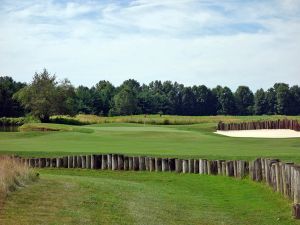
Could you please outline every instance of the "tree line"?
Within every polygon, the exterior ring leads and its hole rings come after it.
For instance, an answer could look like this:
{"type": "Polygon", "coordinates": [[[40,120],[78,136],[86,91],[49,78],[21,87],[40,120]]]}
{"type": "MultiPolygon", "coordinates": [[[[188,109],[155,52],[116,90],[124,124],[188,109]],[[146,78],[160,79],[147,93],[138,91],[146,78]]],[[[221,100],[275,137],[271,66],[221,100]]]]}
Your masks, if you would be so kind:
{"type": "Polygon", "coordinates": [[[22,116],[29,113],[43,121],[47,121],[51,115],[60,114],[74,115],[79,113],[100,115],[107,116],[141,114],[158,114],[181,115],[190,115],[194,116],[203,115],[261,115],[265,114],[300,115],[300,87],[296,85],[289,87],[289,85],[284,83],[275,83],[274,86],[266,90],[260,89],[253,93],[249,87],[245,86],[240,86],[233,92],[229,87],[217,86],[211,89],[204,85],[196,86],[185,86],[176,82],[167,81],[163,82],[158,80],[152,82],[147,85],[132,79],[125,80],[120,86],[116,87],[108,81],[101,80],[97,84],[90,88],[82,85],[75,87],[66,79],[62,81],[58,82],[55,76],[50,74],[45,68],[41,73],[35,73],[32,82],[28,84],[15,81],[10,77],[6,76],[0,77],[0,117],[13,117],[22,116]]]}

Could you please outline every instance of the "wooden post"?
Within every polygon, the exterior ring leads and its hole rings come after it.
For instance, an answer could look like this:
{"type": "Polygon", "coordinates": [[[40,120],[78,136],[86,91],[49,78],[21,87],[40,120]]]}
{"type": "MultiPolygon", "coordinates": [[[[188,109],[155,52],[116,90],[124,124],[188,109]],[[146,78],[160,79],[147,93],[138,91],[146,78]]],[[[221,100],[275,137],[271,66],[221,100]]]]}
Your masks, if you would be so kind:
{"type": "Polygon", "coordinates": [[[164,158],[162,160],[162,172],[170,171],[169,170],[169,168],[168,159],[164,158]]]}
{"type": "Polygon", "coordinates": [[[293,187],[292,187],[294,196],[293,203],[294,201],[293,210],[293,215],[295,219],[300,219],[300,166],[296,166],[294,164],[292,171],[293,171],[292,173],[293,187]]]}
{"type": "Polygon", "coordinates": [[[77,156],[73,156],[73,168],[77,168],[77,156]]]}
{"type": "Polygon", "coordinates": [[[145,157],[141,156],[139,158],[139,170],[141,171],[145,171],[146,167],[145,162],[145,157]]]}
{"type": "Polygon", "coordinates": [[[124,156],[122,155],[118,155],[118,170],[124,170],[124,156]]]}
{"type": "Polygon", "coordinates": [[[149,157],[145,157],[145,167],[146,171],[150,171],[150,158],[149,157]]]}
{"type": "Polygon", "coordinates": [[[128,156],[124,156],[124,170],[127,171],[129,170],[129,157],[128,156]]]}
{"type": "Polygon", "coordinates": [[[204,159],[199,159],[199,174],[204,174],[204,165],[206,165],[206,162],[204,162],[204,159]]]}
{"type": "Polygon", "coordinates": [[[162,159],[160,158],[155,158],[155,164],[156,172],[162,171],[162,159]]]}
{"type": "Polygon", "coordinates": [[[182,160],[180,159],[175,159],[175,169],[177,173],[181,173],[182,171],[182,160]]]}
{"type": "Polygon", "coordinates": [[[73,168],[73,156],[68,156],[68,168],[73,168]]]}
{"type": "Polygon", "coordinates": [[[86,167],[87,169],[91,169],[91,155],[86,155],[86,167]]]}
{"type": "Polygon", "coordinates": [[[32,158],[30,158],[29,162],[30,160],[30,167],[35,167],[35,160],[32,158]]]}
{"type": "MultiPolygon", "coordinates": [[[[50,167],[50,163],[51,159],[50,158],[46,158],[46,163],[45,167],[50,167]]],[[[28,165],[27,160],[25,161],[25,165],[28,165]]]]}
{"type": "Polygon", "coordinates": [[[102,155],[92,155],[91,158],[91,168],[94,169],[101,169],[102,167],[102,155]]]}
{"type": "Polygon", "coordinates": [[[117,170],[118,168],[118,155],[114,154],[112,156],[112,170],[117,170]]]}
{"type": "Polygon", "coordinates": [[[110,171],[112,168],[112,156],[113,155],[109,154],[107,156],[107,167],[110,171]]]}
{"type": "Polygon", "coordinates": [[[194,159],[189,159],[188,162],[188,172],[190,173],[194,173],[194,159]]]}
{"type": "Polygon", "coordinates": [[[155,158],[151,157],[150,159],[149,157],[149,168],[150,172],[154,172],[155,170],[155,158]]]}
{"type": "Polygon", "coordinates": [[[81,157],[81,168],[86,168],[86,157],[87,156],[83,155],[81,157]]]}
{"type": "Polygon", "coordinates": [[[130,171],[133,170],[133,157],[129,157],[128,162],[129,160],[129,164],[127,165],[129,165],[129,169],[130,171]]]}
{"type": "Polygon", "coordinates": [[[133,170],[138,171],[139,169],[139,157],[133,157],[133,170]]]}
{"type": "Polygon", "coordinates": [[[104,170],[108,169],[108,159],[107,161],[108,157],[107,155],[102,155],[101,169],[104,170]]]}
{"type": "Polygon", "coordinates": [[[194,161],[194,167],[193,165],[194,169],[194,173],[200,174],[199,173],[199,161],[200,160],[196,159],[194,161]]]}
{"type": "Polygon", "coordinates": [[[225,176],[226,174],[226,161],[222,161],[221,164],[222,175],[225,176]]]}
{"type": "Polygon", "coordinates": [[[78,155],[77,158],[77,168],[81,168],[82,166],[82,159],[80,155],[78,155]]]}
{"type": "Polygon", "coordinates": [[[284,196],[291,199],[292,198],[291,193],[291,168],[293,165],[293,163],[286,163],[283,165],[284,169],[283,184],[283,188],[284,196]]]}
{"type": "Polygon", "coordinates": [[[292,211],[292,212],[294,219],[300,219],[300,204],[293,204],[292,211]]]}
{"type": "Polygon", "coordinates": [[[57,166],[55,167],[59,168],[63,167],[63,158],[59,157],[58,159],[57,157],[56,163],[57,161],[57,166]]]}
{"type": "Polygon", "coordinates": [[[211,172],[211,160],[207,160],[206,162],[207,166],[206,165],[207,169],[207,174],[209,175],[213,174],[211,172]]]}
{"type": "Polygon", "coordinates": [[[174,172],[176,168],[174,167],[176,167],[175,162],[175,158],[170,158],[168,159],[169,171],[173,172],[173,170],[174,172]]]}
{"type": "Polygon", "coordinates": [[[189,171],[189,160],[187,160],[183,159],[182,162],[182,172],[184,173],[188,173],[189,171]]]}
{"type": "Polygon", "coordinates": [[[233,165],[233,161],[226,161],[226,166],[225,164],[226,168],[226,176],[234,176],[233,165]]]}

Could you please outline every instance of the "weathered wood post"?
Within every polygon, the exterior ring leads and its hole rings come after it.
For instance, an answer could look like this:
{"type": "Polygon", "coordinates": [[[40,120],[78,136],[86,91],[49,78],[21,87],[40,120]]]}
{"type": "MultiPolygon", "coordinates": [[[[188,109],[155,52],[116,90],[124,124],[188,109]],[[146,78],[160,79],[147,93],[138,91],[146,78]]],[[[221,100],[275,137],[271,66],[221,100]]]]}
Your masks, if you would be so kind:
{"type": "Polygon", "coordinates": [[[107,156],[107,167],[110,171],[112,168],[112,156],[113,155],[109,154],[107,156]]]}
{"type": "Polygon", "coordinates": [[[161,158],[157,158],[156,156],[155,160],[155,164],[156,172],[158,172],[162,171],[162,159],[161,158]]]}
{"type": "Polygon", "coordinates": [[[73,168],[77,168],[77,156],[73,156],[73,168]]]}
{"type": "Polygon", "coordinates": [[[165,172],[169,170],[168,159],[164,158],[162,160],[162,172],[165,172]]]}
{"type": "Polygon", "coordinates": [[[233,161],[226,161],[226,176],[234,176],[233,165],[233,161]]]}
{"type": "Polygon", "coordinates": [[[141,171],[145,171],[146,167],[145,162],[145,157],[141,156],[137,159],[139,159],[139,170],[141,171]]]}
{"type": "Polygon", "coordinates": [[[199,160],[198,159],[194,159],[194,167],[193,165],[194,169],[194,173],[200,174],[199,173],[199,160]]]}
{"type": "Polygon", "coordinates": [[[84,155],[85,156],[81,155],[81,168],[86,168],[86,156],[84,155]]]}
{"type": "Polygon", "coordinates": [[[188,172],[190,173],[194,173],[194,159],[188,159],[188,172]]]}
{"type": "Polygon", "coordinates": [[[30,160],[30,165],[28,166],[32,167],[35,167],[35,159],[34,158],[30,158],[29,162],[30,160]]]}
{"type": "Polygon", "coordinates": [[[154,172],[156,168],[155,165],[155,158],[151,157],[149,160],[149,168],[150,172],[154,172]]]}
{"type": "Polygon", "coordinates": [[[73,156],[67,156],[68,158],[68,166],[66,167],[70,168],[73,168],[73,156]]]}
{"type": "Polygon", "coordinates": [[[91,169],[91,155],[86,155],[86,167],[87,169],[91,169]]]}
{"type": "Polygon", "coordinates": [[[118,155],[118,170],[124,170],[124,156],[122,155],[118,155]]]}
{"type": "Polygon", "coordinates": [[[180,159],[175,159],[175,169],[177,173],[181,173],[182,171],[182,160],[180,159]]]}
{"type": "Polygon", "coordinates": [[[102,155],[101,169],[104,170],[108,169],[108,155],[102,155]]]}
{"type": "Polygon", "coordinates": [[[118,168],[118,155],[114,154],[112,156],[112,170],[117,170],[118,168]]]}
{"type": "Polygon", "coordinates": [[[292,198],[291,193],[291,168],[293,165],[293,163],[285,163],[283,166],[284,173],[283,180],[283,188],[284,196],[291,199],[292,198]]]}
{"type": "Polygon", "coordinates": [[[150,158],[149,157],[145,157],[145,167],[146,171],[150,171],[150,158]]]}
{"type": "Polygon", "coordinates": [[[133,157],[129,157],[129,169],[130,171],[133,170],[133,157]]]}
{"type": "Polygon", "coordinates": [[[56,159],[56,163],[57,163],[56,167],[59,168],[63,167],[63,158],[60,157],[56,159]]]}
{"type": "Polygon", "coordinates": [[[101,169],[102,167],[102,155],[91,155],[91,169],[101,169]]]}
{"type": "Polygon", "coordinates": [[[173,172],[174,170],[175,172],[176,167],[175,169],[175,158],[170,158],[168,159],[169,171],[173,172]]]}
{"type": "Polygon", "coordinates": [[[183,159],[182,162],[182,172],[184,173],[188,173],[189,171],[189,160],[187,160],[183,159]]]}
{"type": "Polygon", "coordinates": [[[129,170],[129,157],[128,156],[124,156],[124,170],[127,171],[129,170]]]}
{"type": "Polygon", "coordinates": [[[79,155],[77,155],[77,168],[81,168],[82,166],[82,157],[79,155]]]}
{"type": "Polygon", "coordinates": [[[139,157],[133,157],[133,169],[134,171],[138,171],[139,169],[139,157]]]}
{"type": "Polygon", "coordinates": [[[65,156],[63,158],[63,166],[64,168],[68,168],[68,158],[69,157],[65,156]]]}
{"type": "Polygon", "coordinates": [[[207,174],[207,162],[206,161],[208,160],[204,159],[199,159],[199,174],[207,174]]]}
{"type": "Polygon", "coordinates": [[[206,162],[207,174],[209,175],[213,174],[211,172],[211,160],[207,160],[206,162]]]}
{"type": "Polygon", "coordinates": [[[294,195],[293,214],[293,215],[295,219],[300,219],[300,166],[293,166],[293,175],[292,179],[295,181],[293,183],[294,195]]]}
{"type": "Polygon", "coordinates": [[[221,175],[225,176],[226,174],[226,161],[222,161],[221,164],[221,175]]]}

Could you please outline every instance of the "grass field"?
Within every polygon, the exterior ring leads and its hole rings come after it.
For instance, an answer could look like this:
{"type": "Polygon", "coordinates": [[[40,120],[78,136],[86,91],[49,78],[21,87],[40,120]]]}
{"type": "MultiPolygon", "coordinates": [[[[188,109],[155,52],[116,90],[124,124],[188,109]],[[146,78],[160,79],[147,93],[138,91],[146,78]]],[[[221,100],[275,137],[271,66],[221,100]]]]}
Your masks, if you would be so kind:
{"type": "Polygon", "coordinates": [[[189,174],[133,172],[104,172],[81,170],[58,170],[44,169],[39,171],[42,179],[32,185],[15,193],[8,198],[6,205],[0,216],[0,223],[8,225],[23,224],[116,224],[141,224],[158,225],[162,224],[175,225],[187,224],[208,225],[215,224],[242,225],[258,224],[263,225],[284,224],[300,224],[300,221],[296,221],[291,218],[290,203],[263,185],[246,180],[238,180],[226,177],[189,174]]]}
{"type": "Polygon", "coordinates": [[[54,131],[42,132],[38,131],[18,132],[2,132],[0,135],[0,151],[2,154],[13,153],[25,156],[51,156],[86,153],[124,153],[130,155],[169,156],[192,157],[199,157],[211,159],[253,159],[261,156],[278,158],[291,161],[300,162],[300,140],[296,138],[292,139],[266,139],[244,138],[235,138],[222,136],[212,133],[215,129],[215,123],[205,123],[190,125],[167,125],[169,126],[135,124],[123,123],[110,123],[106,124],[101,124],[82,126],[77,126],[50,124],[25,124],[25,130],[29,130],[33,127],[45,127],[62,131],[54,131]]]}
{"type": "MultiPolygon", "coordinates": [[[[300,224],[291,218],[291,202],[272,192],[269,188],[246,179],[238,180],[226,177],[189,174],[161,173],[92,171],[73,169],[41,169],[39,181],[10,195],[9,196],[0,215],[0,224],[137,224],[250,224],[300,224]]],[[[167,156],[177,156],[182,158],[195,157],[213,159],[253,159],[260,156],[265,157],[279,158],[286,161],[300,162],[300,138],[283,139],[232,138],[214,134],[216,124],[220,118],[197,118],[202,121],[196,124],[180,125],[155,125],[135,123],[104,123],[81,126],[75,126],[59,124],[42,124],[36,123],[23,125],[22,132],[0,132],[0,154],[18,154],[24,156],[54,156],[76,154],[99,153],[122,153],[130,155],[167,156]]],[[[237,120],[251,120],[251,117],[231,117],[237,120]]],[[[179,116],[176,121],[180,120],[179,116]]]]}

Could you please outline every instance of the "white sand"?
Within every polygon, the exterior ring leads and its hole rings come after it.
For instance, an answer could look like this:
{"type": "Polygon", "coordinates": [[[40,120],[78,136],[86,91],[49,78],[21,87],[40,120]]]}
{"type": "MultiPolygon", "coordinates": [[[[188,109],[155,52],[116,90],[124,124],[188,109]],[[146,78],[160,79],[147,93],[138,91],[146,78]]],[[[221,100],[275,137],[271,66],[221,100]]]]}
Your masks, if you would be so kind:
{"type": "Polygon", "coordinates": [[[219,130],[214,133],[218,134],[233,137],[246,137],[265,138],[295,138],[300,137],[300,132],[288,129],[260,129],[256,130],[247,130],[227,131],[221,131],[219,130]]]}

